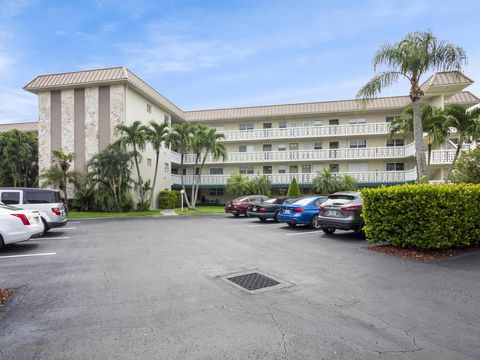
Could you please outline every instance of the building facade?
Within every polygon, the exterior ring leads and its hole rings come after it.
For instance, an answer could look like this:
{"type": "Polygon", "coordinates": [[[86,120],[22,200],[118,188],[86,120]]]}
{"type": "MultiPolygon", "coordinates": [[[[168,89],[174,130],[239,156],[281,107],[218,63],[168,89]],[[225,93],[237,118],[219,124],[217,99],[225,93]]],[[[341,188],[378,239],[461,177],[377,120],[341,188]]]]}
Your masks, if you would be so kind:
{"type": "MultiPolygon", "coordinates": [[[[408,96],[385,97],[363,102],[350,100],[192,111],[183,111],[125,67],[112,68],[39,76],[26,85],[25,90],[38,94],[39,104],[39,166],[41,171],[51,166],[51,151],[58,149],[76,153],[75,169],[82,172],[89,158],[119,137],[115,129],[118,124],[130,124],[137,120],[147,123],[151,120],[172,123],[190,122],[206,124],[215,128],[225,136],[224,143],[228,152],[227,160],[208,158],[201,179],[201,199],[206,202],[223,203],[227,197],[223,190],[228,177],[233,173],[242,173],[253,177],[263,173],[269,177],[276,193],[283,194],[294,176],[305,191],[309,193],[313,177],[325,166],[334,172],[353,176],[363,186],[409,182],[416,179],[413,137],[388,139],[388,123],[403,112],[410,102],[408,96]]],[[[450,104],[462,104],[469,107],[480,103],[480,99],[464,89],[474,82],[457,71],[433,74],[422,86],[425,95],[422,101],[441,107],[450,104]]],[[[164,147],[161,157],[156,191],[180,187],[180,155],[164,147]]],[[[451,140],[432,152],[430,178],[441,182],[452,161],[456,146],[454,133],[451,140]]],[[[153,179],[155,151],[150,147],[144,151],[141,166],[142,178],[153,179]]],[[[191,184],[193,175],[188,166],[194,163],[194,154],[185,156],[186,172],[186,184],[191,184]]]]}

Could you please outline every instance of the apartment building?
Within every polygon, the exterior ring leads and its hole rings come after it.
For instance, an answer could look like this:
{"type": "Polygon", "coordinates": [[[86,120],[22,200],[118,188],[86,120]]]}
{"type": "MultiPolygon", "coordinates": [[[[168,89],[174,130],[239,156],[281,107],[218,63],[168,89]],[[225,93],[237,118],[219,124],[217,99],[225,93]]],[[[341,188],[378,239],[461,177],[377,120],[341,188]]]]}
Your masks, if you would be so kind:
{"type": "MultiPolygon", "coordinates": [[[[228,152],[227,160],[208,158],[201,180],[201,199],[207,202],[223,202],[226,198],[224,187],[231,173],[242,173],[253,177],[264,173],[272,182],[275,193],[284,194],[294,176],[306,193],[310,191],[312,179],[321,168],[328,167],[335,173],[352,175],[363,186],[401,183],[416,180],[413,137],[388,139],[388,124],[410,104],[409,96],[382,97],[364,103],[353,100],[348,100],[193,111],[183,111],[125,67],[38,76],[25,86],[25,90],[39,94],[39,142],[40,170],[51,165],[51,151],[59,148],[76,153],[75,168],[81,172],[91,156],[117,138],[115,128],[118,123],[130,124],[137,119],[146,123],[152,119],[171,123],[190,122],[206,124],[215,128],[225,136],[224,143],[228,152]]],[[[465,90],[474,81],[457,71],[433,74],[422,86],[425,95],[423,101],[439,106],[457,103],[471,107],[480,103],[480,98],[465,90]]],[[[168,149],[162,151],[160,183],[157,190],[180,187],[180,155],[168,149]]],[[[452,161],[456,146],[454,133],[451,140],[432,152],[430,175],[432,179],[442,181],[452,161]]],[[[142,170],[146,179],[153,178],[153,149],[147,148],[143,155],[142,170]]],[[[188,166],[194,163],[194,155],[185,155],[184,162],[188,166]]],[[[192,170],[186,169],[186,185],[192,183],[192,170]]]]}

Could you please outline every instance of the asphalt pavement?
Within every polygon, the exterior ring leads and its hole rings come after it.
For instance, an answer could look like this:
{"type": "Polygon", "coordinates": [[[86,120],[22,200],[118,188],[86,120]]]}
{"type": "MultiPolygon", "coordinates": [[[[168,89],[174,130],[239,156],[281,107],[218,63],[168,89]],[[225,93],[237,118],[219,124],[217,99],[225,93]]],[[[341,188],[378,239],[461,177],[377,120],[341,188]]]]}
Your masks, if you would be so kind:
{"type": "Polygon", "coordinates": [[[245,218],[235,218],[224,215],[199,216],[189,216],[71,221],[65,228],[53,230],[43,238],[11,246],[0,252],[0,287],[17,289],[15,295],[0,314],[0,359],[80,359],[411,359],[480,359],[480,354],[480,253],[471,253],[455,258],[425,263],[367,251],[365,242],[354,234],[342,232],[329,237],[322,232],[245,218]],[[228,278],[252,272],[260,273],[278,281],[279,285],[250,292],[231,283],[228,278]]]}

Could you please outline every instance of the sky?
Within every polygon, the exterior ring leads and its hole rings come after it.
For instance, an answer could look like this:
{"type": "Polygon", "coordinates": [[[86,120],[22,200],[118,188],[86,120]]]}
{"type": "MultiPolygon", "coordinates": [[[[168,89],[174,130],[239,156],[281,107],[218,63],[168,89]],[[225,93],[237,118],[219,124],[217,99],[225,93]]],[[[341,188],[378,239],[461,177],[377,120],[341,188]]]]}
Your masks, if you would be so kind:
{"type": "MultiPolygon", "coordinates": [[[[478,82],[466,89],[480,96],[480,0],[413,0],[394,1],[386,0],[347,1],[337,0],[182,0],[0,0],[0,123],[37,121],[37,96],[21,89],[37,75],[114,66],[126,66],[183,110],[247,106],[346,99],[355,98],[357,91],[373,74],[371,59],[380,45],[386,42],[394,43],[412,31],[432,30],[440,40],[446,40],[464,48],[469,56],[465,74],[478,82]]],[[[383,92],[382,96],[408,94],[408,83],[401,82],[383,92]]]]}

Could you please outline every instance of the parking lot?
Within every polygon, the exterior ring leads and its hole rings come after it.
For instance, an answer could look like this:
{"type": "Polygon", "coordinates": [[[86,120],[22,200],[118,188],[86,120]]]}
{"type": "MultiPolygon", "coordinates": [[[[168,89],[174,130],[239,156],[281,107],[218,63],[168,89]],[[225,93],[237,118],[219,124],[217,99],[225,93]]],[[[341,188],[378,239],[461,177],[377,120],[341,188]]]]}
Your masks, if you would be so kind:
{"type": "Polygon", "coordinates": [[[352,233],[339,232],[331,236],[309,229],[222,215],[72,221],[64,228],[52,230],[46,237],[10,246],[0,253],[0,287],[16,288],[16,294],[0,314],[0,359],[358,359],[480,359],[480,311],[479,307],[480,253],[470,253],[457,258],[425,263],[374,253],[364,249],[367,243],[352,233]],[[226,279],[247,272],[260,272],[278,281],[280,285],[257,292],[246,292],[226,279]]]}

